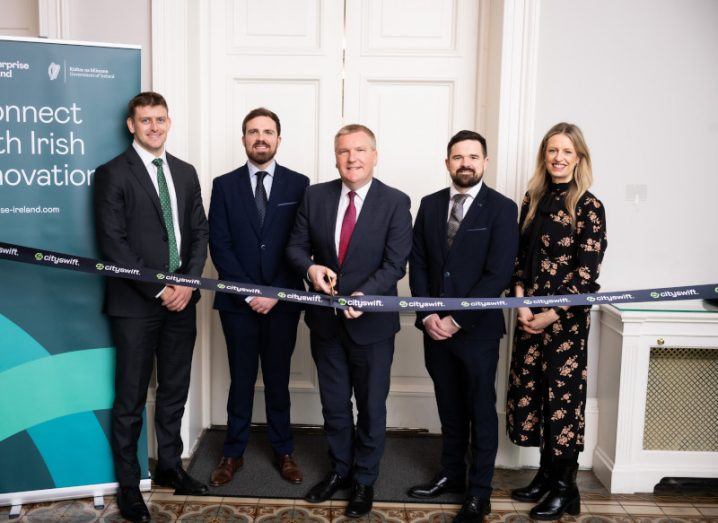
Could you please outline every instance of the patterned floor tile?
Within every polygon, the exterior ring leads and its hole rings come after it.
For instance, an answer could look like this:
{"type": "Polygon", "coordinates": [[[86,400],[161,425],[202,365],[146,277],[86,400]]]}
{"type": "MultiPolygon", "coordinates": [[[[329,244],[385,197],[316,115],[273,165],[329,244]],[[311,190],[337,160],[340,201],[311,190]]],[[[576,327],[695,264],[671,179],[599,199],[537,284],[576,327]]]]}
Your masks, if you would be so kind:
{"type": "Polygon", "coordinates": [[[697,509],[691,506],[664,505],[659,505],[662,511],[668,516],[677,516],[681,517],[688,516],[700,516],[701,512],[697,509]]]}
{"type": "Polygon", "coordinates": [[[406,513],[403,509],[391,510],[386,510],[382,509],[378,510],[374,510],[368,515],[358,518],[350,518],[345,515],[345,508],[333,507],[331,509],[332,522],[341,523],[404,523],[407,521],[406,517],[406,513]]]}
{"type": "Polygon", "coordinates": [[[407,521],[411,523],[444,523],[447,521],[451,521],[439,506],[425,509],[415,508],[406,508],[407,521]]]}
{"type": "Polygon", "coordinates": [[[652,504],[635,504],[621,503],[626,512],[632,516],[663,516],[664,514],[660,507],[656,506],[652,504]]]}

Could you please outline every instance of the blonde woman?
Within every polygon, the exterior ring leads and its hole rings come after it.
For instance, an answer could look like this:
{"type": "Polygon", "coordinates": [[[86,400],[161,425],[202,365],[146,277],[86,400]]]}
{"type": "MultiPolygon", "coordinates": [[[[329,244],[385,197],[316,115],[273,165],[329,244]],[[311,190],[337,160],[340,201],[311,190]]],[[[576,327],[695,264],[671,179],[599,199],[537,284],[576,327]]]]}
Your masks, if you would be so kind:
{"type": "MultiPolygon", "coordinates": [[[[507,404],[507,429],[512,442],[522,446],[537,446],[541,448],[541,465],[530,485],[512,491],[512,498],[522,501],[539,502],[531,511],[531,517],[540,520],[558,519],[566,512],[575,516],[580,511],[580,499],[576,481],[579,452],[583,451],[587,369],[587,342],[590,324],[590,307],[556,307],[552,308],[519,308],[517,319],[517,329],[512,357],[507,404]]],[[[519,225],[521,236],[512,287],[516,296],[537,296],[596,292],[599,288],[597,280],[606,245],[605,213],[603,205],[588,189],[592,182],[592,170],[589,150],[580,129],[573,124],[559,123],[550,129],[541,142],[535,169],[522,204],[519,225]]]]}

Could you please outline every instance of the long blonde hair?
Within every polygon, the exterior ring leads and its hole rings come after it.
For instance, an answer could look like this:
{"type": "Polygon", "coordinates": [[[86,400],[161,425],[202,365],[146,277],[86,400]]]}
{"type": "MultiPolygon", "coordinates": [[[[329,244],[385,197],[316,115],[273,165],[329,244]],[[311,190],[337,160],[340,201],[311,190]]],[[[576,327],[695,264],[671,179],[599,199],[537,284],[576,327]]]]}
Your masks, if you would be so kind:
{"type": "Polygon", "coordinates": [[[536,215],[539,203],[548,190],[551,179],[545,164],[545,158],[548,141],[554,135],[562,134],[568,137],[572,142],[578,157],[578,159],[565,201],[566,209],[569,215],[572,228],[576,225],[576,207],[579,201],[591,185],[593,180],[590,152],[580,128],[574,124],[562,122],[553,126],[542,139],[537,156],[534,172],[528,183],[528,190],[529,206],[522,230],[526,229],[536,215]]]}

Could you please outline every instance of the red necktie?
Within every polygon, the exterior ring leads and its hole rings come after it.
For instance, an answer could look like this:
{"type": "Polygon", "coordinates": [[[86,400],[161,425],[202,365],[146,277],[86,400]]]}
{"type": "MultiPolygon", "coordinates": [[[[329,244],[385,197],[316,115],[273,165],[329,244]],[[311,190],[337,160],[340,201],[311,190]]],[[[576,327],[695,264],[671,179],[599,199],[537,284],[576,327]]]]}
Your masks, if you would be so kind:
{"type": "Polygon", "coordinates": [[[338,256],[339,265],[342,265],[347,252],[350,241],[356,222],[356,209],[354,203],[354,198],[356,194],[354,191],[350,191],[347,195],[349,198],[349,204],[345,212],[341,226],[338,256]]]}

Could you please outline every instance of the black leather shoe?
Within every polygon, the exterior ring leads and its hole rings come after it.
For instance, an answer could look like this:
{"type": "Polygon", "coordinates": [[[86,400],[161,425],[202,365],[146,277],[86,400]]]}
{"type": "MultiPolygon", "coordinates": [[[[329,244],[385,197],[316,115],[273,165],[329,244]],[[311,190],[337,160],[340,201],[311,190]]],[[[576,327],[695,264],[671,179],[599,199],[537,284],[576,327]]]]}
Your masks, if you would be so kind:
{"type": "Polygon", "coordinates": [[[152,477],[152,481],[156,485],[175,489],[177,495],[205,495],[208,491],[208,487],[190,476],[183,470],[181,466],[176,467],[178,468],[167,470],[156,470],[152,477]]]}
{"type": "Polygon", "coordinates": [[[141,495],[139,488],[135,487],[120,487],[117,492],[117,503],[122,517],[134,523],[143,523],[151,521],[151,517],[148,509],[141,495]]]}
{"type": "Polygon", "coordinates": [[[532,519],[544,521],[557,520],[561,518],[565,512],[576,517],[580,512],[580,497],[576,482],[576,476],[579,464],[575,463],[555,463],[552,475],[552,485],[545,499],[530,510],[530,515],[532,519]]]}
{"type": "Polygon", "coordinates": [[[537,502],[550,490],[551,484],[550,478],[551,472],[551,467],[542,465],[538,470],[535,476],[527,486],[521,488],[513,489],[511,492],[511,498],[518,501],[527,502],[537,502]]]}
{"type": "Polygon", "coordinates": [[[454,519],[454,523],[481,523],[485,517],[491,512],[491,508],[489,499],[478,497],[480,496],[468,496],[464,502],[460,510],[454,519]]]}
{"type": "Polygon", "coordinates": [[[344,478],[333,472],[330,475],[312,487],[304,497],[305,500],[311,503],[320,503],[330,499],[338,490],[350,488],[351,484],[347,478],[344,478]]]}
{"type": "Polygon", "coordinates": [[[345,516],[352,518],[358,518],[371,512],[373,503],[374,492],[372,486],[364,485],[355,481],[353,488],[351,497],[345,511],[345,516]]]}
{"type": "Polygon", "coordinates": [[[417,498],[433,498],[445,493],[462,493],[465,489],[465,485],[463,481],[453,480],[445,476],[438,475],[429,483],[412,486],[407,492],[410,497],[417,498]]]}

